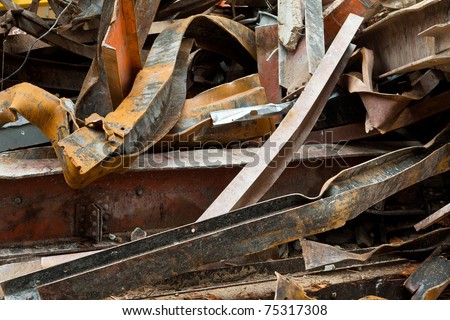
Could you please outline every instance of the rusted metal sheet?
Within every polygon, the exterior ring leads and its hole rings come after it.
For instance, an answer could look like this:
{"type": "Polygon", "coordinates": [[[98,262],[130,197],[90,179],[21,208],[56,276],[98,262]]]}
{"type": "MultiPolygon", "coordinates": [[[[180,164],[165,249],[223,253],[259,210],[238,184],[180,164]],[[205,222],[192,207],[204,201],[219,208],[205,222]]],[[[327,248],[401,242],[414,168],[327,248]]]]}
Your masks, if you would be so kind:
{"type": "Polygon", "coordinates": [[[398,118],[409,103],[414,100],[420,100],[430,93],[440,82],[438,77],[431,69],[419,77],[412,89],[401,94],[389,94],[376,92],[372,83],[372,74],[374,58],[373,52],[365,48],[362,48],[358,51],[362,58],[362,74],[353,72],[344,76],[343,81],[348,88],[349,92],[353,93],[357,92],[361,98],[367,111],[366,126],[366,131],[369,132],[375,128],[382,133],[391,129],[390,127],[398,118]]]}
{"type": "Polygon", "coordinates": [[[445,217],[450,214],[450,203],[449,203],[434,213],[423,220],[414,225],[415,230],[418,231],[429,227],[433,224],[438,222],[445,217]]]}
{"type": "MultiPolygon", "coordinates": [[[[10,80],[6,80],[3,84],[5,89],[22,82],[28,82],[33,84],[54,94],[58,93],[70,96],[76,95],[79,91],[82,85],[88,69],[85,65],[70,63],[53,61],[49,59],[30,58],[20,71],[15,74],[10,80]]],[[[4,76],[7,77],[18,69],[23,62],[23,57],[18,55],[11,55],[5,52],[4,56],[5,60],[4,76]]]]}
{"type": "Polygon", "coordinates": [[[442,292],[450,283],[450,262],[445,257],[438,255],[431,255],[428,259],[424,261],[404,283],[405,287],[413,294],[412,300],[432,300],[437,299],[442,292]]]}
{"type": "Polygon", "coordinates": [[[102,53],[108,79],[108,84],[111,96],[113,107],[116,108],[129,93],[133,84],[135,77],[142,68],[141,56],[140,52],[141,48],[138,43],[137,26],[137,21],[135,13],[134,0],[116,0],[112,20],[101,45],[102,53]]]}
{"type": "Polygon", "coordinates": [[[398,253],[404,251],[411,255],[416,251],[421,254],[427,251],[432,251],[439,246],[450,241],[450,228],[442,228],[420,236],[414,239],[399,243],[381,245],[365,253],[355,253],[342,250],[330,245],[304,239],[301,240],[302,250],[302,254],[305,260],[305,269],[310,269],[333,264],[342,261],[349,260],[366,261],[377,255],[394,252],[398,253]]]}
{"type": "MultiPolygon", "coordinates": [[[[390,131],[405,127],[444,111],[448,110],[450,106],[447,102],[450,97],[450,91],[446,91],[433,97],[427,98],[420,102],[404,109],[395,121],[390,125],[389,130],[390,131]]],[[[366,138],[382,134],[377,130],[373,130],[369,132],[366,132],[366,123],[356,123],[354,124],[314,131],[311,132],[306,141],[310,141],[313,143],[336,143],[340,141],[346,141],[366,138]]]]}
{"type": "Polygon", "coordinates": [[[351,14],[322,61],[317,71],[309,82],[303,93],[272,135],[262,147],[258,153],[259,159],[265,159],[253,167],[246,166],[240,173],[226,188],[200,218],[202,220],[224,214],[231,210],[256,203],[277,179],[292,159],[293,151],[303,144],[309,133],[320,115],[323,108],[347,62],[354,48],[350,43],[359,26],[362,22],[362,18],[351,14]]]}
{"type": "Polygon", "coordinates": [[[256,120],[237,125],[233,124],[217,128],[213,128],[212,120],[209,113],[219,110],[226,110],[245,107],[254,105],[265,104],[267,101],[264,90],[261,86],[258,75],[251,75],[213,88],[203,92],[194,97],[185,101],[181,114],[177,122],[170,131],[158,144],[162,144],[161,149],[165,143],[172,147],[198,147],[206,144],[227,145],[230,143],[249,140],[254,138],[263,137],[269,134],[275,130],[275,125],[273,120],[269,118],[256,120]]]}
{"type": "Polygon", "coordinates": [[[392,75],[448,64],[450,60],[448,51],[436,54],[435,42],[432,38],[425,36],[419,36],[420,33],[436,25],[449,22],[449,17],[448,7],[450,3],[448,0],[426,0],[404,9],[398,10],[391,13],[385,18],[375,23],[364,30],[358,40],[358,45],[366,47],[373,50],[376,58],[374,62],[374,76],[383,78],[392,75]]]}
{"type": "Polygon", "coordinates": [[[449,34],[450,30],[450,21],[445,23],[435,25],[424,31],[419,34],[419,36],[430,37],[434,38],[434,48],[436,55],[447,50],[450,49],[450,38],[449,34]]]}
{"type": "MultiPolygon", "coordinates": [[[[160,35],[155,42],[150,53],[144,69],[139,73],[131,92],[116,110],[110,113],[104,118],[93,113],[86,121],[86,125],[72,133],[68,131],[61,135],[53,135],[50,139],[53,143],[64,170],[66,180],[71,187],[78,188],[85,186],[96,179],[113,171],[121,171],[126,170],[139,153],[146,150],[166,135],[177,121],[185,99],[186,89],[184,84],[186,77],[187,61],[193,41],[182,37],[197,37],[197,45],[238,59],[250,67],[256,56],[254,34],[248,29],[228,19],[204,16],[195,16],[175,24],[160,35]],[[210,41],[212,37],[220,38],[222,41],[210,41]],[[203,39],[205,33],[211,36],[203,39]]],[[[41,122],[38,114],[31,122],[39,127],[45,127],[47,122],[41,122]]],[[[28,112],[39,114],[39,109],[27,106],[28,112]]],[[[29,87],[30,91],[37,90],[29,87]]]]}
{"type": "MultiPolygon", "coordinates": [[[[298,272],[293,263],[295,261],[277,260],[279,269],[284,269],[291,279],[291,281],[300,282],[306,294],[317,299],[330,300],[346,300],[363,299],[369,297],[374,301],[374,295],[378,295],[378,299],[410,299],[410,294],[402,285],[403,281],[417,268],[417,264],[402,260],[386,261],[365,265],[359,264],[327,272],[298,272]],[[291,271],[284,266],[290,265],[291,271]]],[[[223,282],[233,276],[232,269],[227,274],[226,269],[218,270],[205,280],[210,281],[201,286],[187,286],[185,282],[176,287],[161,286],[153,287],[149,290],[144,292],[131,292],[114,298],[119,299],[190,300],[204,299],[243,300],[270,300],[274,299],[277,282],[273,272],[269,274],[258,268],[259,265],[244,265],[247,270],[257,269],[256,277],[240,277],[226,284],[214,283],[214,275],[223,282]],[[179,290],[170,290],[165,288],[176,288],[179,290]]],[[[191,274],[191,278],[198,277],[198,273],[191,274]]],[[[297,261],[299,265],[303,261],[297,261]]]]}
{"type": "Polygon", "coordinates": [[[325,44],[327,48],[335,37],[340,29],[343,23],[347,18],[349,14],[353,14],[361,16],[366,20],[374,14],[376,9],[379,4],[379,0],[368,0],[364,1],[356,0],[336,0],[328,7],[327,7],[323,13],[324,19],[325,44]]]}
{"type": "Polygon", "coordinates": [[[184,0],[182,1],[172,1],[166,6],[161,6],[158,11],[156,16],[157,20],[163,20],[173,18],[186,18],[192,15],[202,13],[216,4],[220,2],[220,0],[184,0]]]}
{"type": "MultiPolygon", "coordinates": [[[[49,29],[49,25],[45,21],[35,14],[27,10],[20,10],[16,11],[10,11],[15,25],[19,28],[31,35],[38,37],[45,33],[49,29]]],[[[76,42],[66,37],[62,34],[58,34],[54,29],[46,35],[42,40],[56,46],[88,58],[93,58],[95,55],[95,46],[90,46],[76,42]]]]}
{"type": "MultiPolygon", "coordinates": [[[[94,113],[104,116],[113,111],[117,104],[113,104],[108,81],[108,76],[118,75],[112,70],[107,71],[102,53],[102,45],[109,32],[111,22],[117,19],[115,12],[115,7],[116,1],[104,1],[101,12],[100,24],[98,32],[97,41],[96,53],[91,65],[89,72],[84,81],[84,83],[76,103],[76,107],[77,117],[83,120],[94,113]]],[[[137,49],[138,53],[133,54],[134,57],[139,56],[154,18],[160,2],[160,0],[139,0],[134,2],[136,27],[135,27],[137,35],[132,38],[136,41],[135,37],[137,36],[137,49]]],[[[128,74],[127,69],[121,71],[122,77],[128,78],[133,78],[126,80],[132,84],[137,72],[139,62],[135,58],[129,61],[134,61],[135,69],[128,74]],[[124,73],[129,75],[124,77],[124,73]]],[[[118,57],[121,61],[116,68],[122,68],[121,63],[129,60],[125,53],[118,57]]],[[[115,32],[119,33],[123,31],[117,23],[115,32]]],[[[115,43],[124,46],[129,46],[125,43],[119,40],[115,43]]],[[[129,83],[126,92],[131,88],[129,83]]],[[[119,47],[119,54],[123,51],[119,47]]],[[[136,43],[134,46],[136,52],[136,43]]]]}
{"type": "Polygon", "coordinates": [[[277,38],[278,26],[275,24],[271,25],[256,26],[255,30],[257,53],[258,73],[260,77],[262,85],[265,89],[268,102],[275,103],[281,103],[281,90],[278,79],[279,70],[278,67],[278,42],[277,38]]]}
{"type": "Polygon", "coordinates": [[[300,282],[289,277],[284,276],[275,271],[277,279],[277,285],[274,300],[314,300],[306,294],[303,287],[300,282]]]}
{"type": "Polygon", "coordinates": [[[322,14],[322,0],[305,0],[305,22],[306,42],[308,61],[308,69],[310,74],[313,74],[317,68],[325,53],[324,30],[324,24],[322,14]]]}
{"type": "Polygon", "coordinates": [[[35,50],[52,47],[49,45],[42,41],[37,41],[34,45],[32,43],[36,41],[36,38],[28,34],[13,34],[7,36],[3,44],[3,49],[6,53],[13,54],[17,54],[26,53],[30,48],[30,46],[33,45],[33,49],[35,50]]]}
{"type": "Polygon", "coordinates": [[[414,147],[403,149],[343,171],[325,183],[320,194],[323,198],[303,205],[305,198],[300,195],[293,195],[275,199],[242,209],[228,215],[188,225],[113,248],[104,250],[95,254],[34,273],[1,283],[6,299],[22,299],[26,296],[47,299],[80,299],[99,298],[152,284],[162,279],[188,271],[198,266],[263,250],[280,244],[342,226],[368,208],[394,193],[429,177],[449,170],[450,166],[448,136],[444,133],[426,148],[414,147]],[[222,250],[215,250],[219,245],[222,250]]]}
{"type": "MultiPolygon", "coordinates": [[[[307,55],[306,38],[302,37],[299,42],[295,51],[290,52],[280,45],[278,50],[279,58],[279,81],[280,85],[287,89],[287,95],[297,98],[310,78],[307,55]]],[[[328,48],[349,15],[353,14],[361,16],[367,19],[374,13],[374,8],[379,4],[378,0],[370,0],[362,2],[358,0],[336,0],[323,12],[324,26],[324,31],[325,47],[328,48]]]]}
{"type": "MultiPolygon", "coordinates": [[[[258,148],[254,147],[232,149],[200,149],[185,151],[172,151],[161,153],[148,153],[140,155],[136,161],[131,165],[129,172],[139,172],[143,173],[154,170],[207,169],[240,167],[253,161],[258,148]]],[[[63,172],[55,153],[53,147],[43,147],[39,148],[31,148],[0,153],[0,178],[6,180],[12,180],[62,174],[63,172]]],[[[341,144],[312,144],[302,145],[294,155],[293,161],[308,162],[315,162],[319,160],[318,167],[328,159],[340,159],[348,161],[354,158],[368,158],[378,156],[404,147],[421,145],[417,142],[393,143],[385,143],[377,142],[376,144],[365,142],[363,143],[341,144]]],[[[343,162],[339,167],[346,166],[343,162]]]]}
{"type": "MultiPolygon", "coordinates": [[[[35,241],[87,236],[81,231],[77,219],[85,215],[87,207],[94,206],[95,210],[100,209],[101,216],[110,218],[102,223],[106,233],[119,233],[130,232],[137,226],[147,230],[159,230],[194,222],[237,174],[243,164],[255,162],[255,148],[240,150],[201,150],[141,155],[126,174],[114,174],[99,180],[81,190],[74,190],[67,186],[61,174],[62,170],[57,159],[19,159],[18,152],[11,152],[11,157],[0,156],[0,174],[2,187],[0,191],[0,241],[3,245],[25,241],[35,241]]],[[[265,197],[266,199],[296,192],[311,195],[317,194],[324,181],[344,168],[396,149],[388,145],[384,148],[350,147],[310,145],[296,153],[295,160],[265,197]],[[308,179],[308,184],[300,183],[308,179]]],[[[37,153],[45,155],[49,152],[45,149],[37,153]]],[[[26,153],[23,157],[30,158],[26,153]]]]}

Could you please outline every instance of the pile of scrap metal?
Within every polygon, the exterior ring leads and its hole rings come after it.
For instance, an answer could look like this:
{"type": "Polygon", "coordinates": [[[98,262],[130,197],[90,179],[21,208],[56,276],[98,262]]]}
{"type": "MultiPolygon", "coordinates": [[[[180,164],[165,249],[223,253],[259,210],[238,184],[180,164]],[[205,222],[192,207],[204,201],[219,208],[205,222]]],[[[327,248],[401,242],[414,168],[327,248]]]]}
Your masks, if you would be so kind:
{"type": "Polygon", "coordinates": [[[1,30],[3,34],[0,117],[0,296],[5,299],[422,299],[449,298],[450,268],[450,187],[449,116],[450,102],[450,0],[277,0],[114,0],[76,0],[20,1],[2,0],[1,30]]]}

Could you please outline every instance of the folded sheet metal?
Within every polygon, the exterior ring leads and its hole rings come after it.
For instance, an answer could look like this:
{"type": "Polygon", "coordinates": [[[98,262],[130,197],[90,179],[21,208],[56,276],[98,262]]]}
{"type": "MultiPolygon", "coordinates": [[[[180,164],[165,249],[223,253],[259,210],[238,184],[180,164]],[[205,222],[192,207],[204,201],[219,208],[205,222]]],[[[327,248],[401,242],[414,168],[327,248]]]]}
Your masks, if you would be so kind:
{"type": "Polygon", "coordinates": [[[362,47],[358,52],[361,56],[362,64],[362,73],[358,73],[354,72],[344,75],[343,82],[348,88],[349,92],[359,94],[367,111],[366,126],[366,132],[376,129],[382,133],[391,130],[393,125],[411,101],[422,99],[432,91],[440,82],[438,76],[431,70],[425,72],[411,89],[401,94],[389,94],[377,92],[372,83],[373,72],[374,55],[372,51],[362,47]]]}

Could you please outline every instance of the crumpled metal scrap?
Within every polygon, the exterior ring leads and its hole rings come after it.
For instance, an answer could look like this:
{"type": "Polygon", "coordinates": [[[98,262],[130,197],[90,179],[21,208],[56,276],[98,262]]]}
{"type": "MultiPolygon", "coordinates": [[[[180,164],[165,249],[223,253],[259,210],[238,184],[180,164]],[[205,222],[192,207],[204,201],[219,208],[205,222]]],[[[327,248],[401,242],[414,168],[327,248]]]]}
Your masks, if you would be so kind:
{"type": "Polygon", "coordinates": [[[189,38],[195,38],[197,46],[234,58],[246,66],[255,65],[256,51],[254,33],[249,29],[229,19],[202,15],[198,15],[174,23],[157,37],[143,69],[137,76],[131,91],[117,109],[104,117],[92,115],[84,126],[70,133],[66,111],[58,107],[60,103],[59,99],[30,84],[13,87],[4,95],[5,104],[2,112],[6,114],[5,109],[11,108],[12,112],[19,112],[32,123],[41,128],[51,141],[61,162],[67,183],[74,188],[80,188],[111,172],[121,172],[126,170],[139,153],[146,150],[164,137],[177,122],[184,104],[186,93],[185,83],[187,68],[187,60],[193,43],[189,38]],[[39,104],[52,104],[50,116],[41,117],[39,104]],[[39,98],[30,100],[16,98],[33,95],[37,91],[39,98]],[[49,119],[53,119],[52,125],[53,131],[48,128],[49,119]],[[16,97],[13,102],[10,97],[16,97]]]}

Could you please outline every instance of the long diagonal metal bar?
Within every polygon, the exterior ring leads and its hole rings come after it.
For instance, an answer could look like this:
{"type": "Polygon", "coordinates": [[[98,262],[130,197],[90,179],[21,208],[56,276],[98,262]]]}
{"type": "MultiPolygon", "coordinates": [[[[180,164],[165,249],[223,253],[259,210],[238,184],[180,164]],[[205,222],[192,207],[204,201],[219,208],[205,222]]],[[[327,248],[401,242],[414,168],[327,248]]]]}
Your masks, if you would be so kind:
{"type": "Polygon", "coordinates": [[[151,285],[163,279],[192,270],[201,265],[257,252],[300,238],[337,228],[378,202],[395,193],[427,178],[450,170],[450,147],[447,136],[443,143],[439,141],[427,148],[421,147],[412,147],[396,151],[343,171],[328,181],[315,201],[305,204],[310,200],[299,194],[285,196],[235,211],[230,214],[195,223],[99,252],[99,253],[1,283],[6,299],[42,298],[49,299],[96,299],[151,285]]]}
{"type": "Polygon", "coordinates": [[[355,15],[350,15],[342,27],[304,91],[277,129],[257,153],[259,163],[254,166],[246,166],[240,172],[197,221],[200,221],[224,214],[231,210],[254,204],[261,199],[280,176],[293,157],[294,151],[302,145],[319,117],[341,74],[355,47],[350,44],[354,35],[362,22],[362,18],[355,15]]]}

